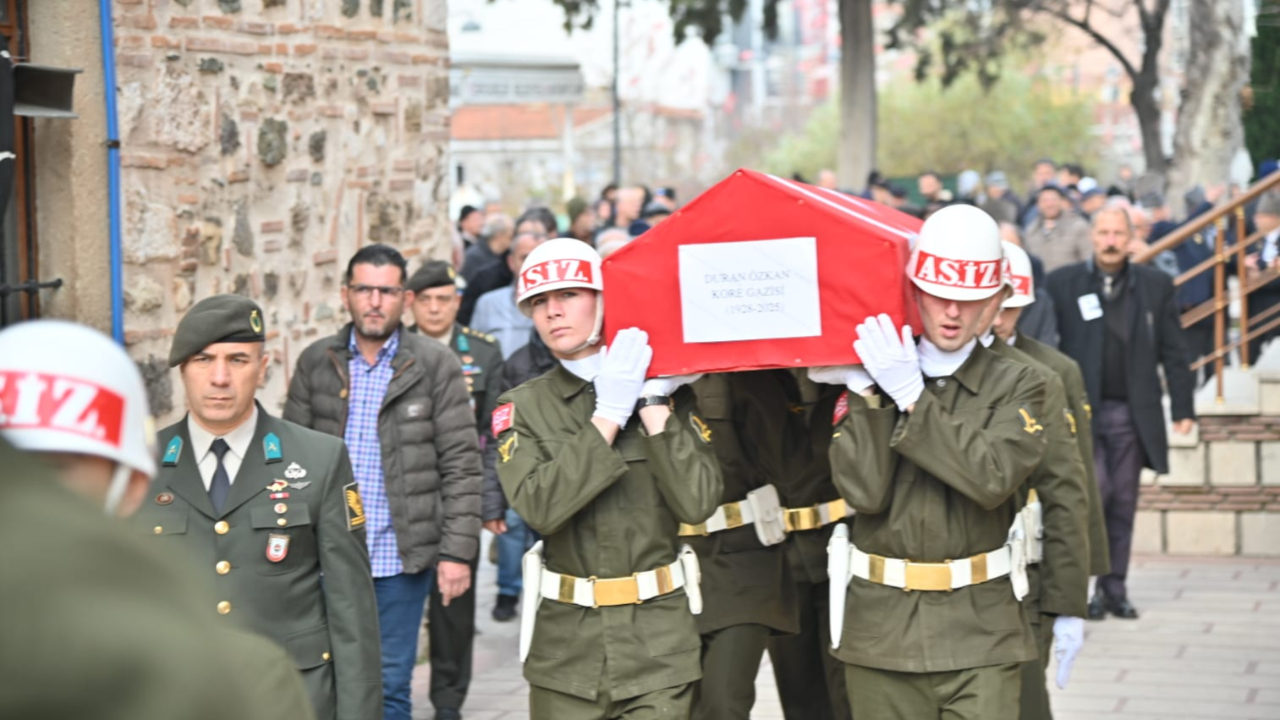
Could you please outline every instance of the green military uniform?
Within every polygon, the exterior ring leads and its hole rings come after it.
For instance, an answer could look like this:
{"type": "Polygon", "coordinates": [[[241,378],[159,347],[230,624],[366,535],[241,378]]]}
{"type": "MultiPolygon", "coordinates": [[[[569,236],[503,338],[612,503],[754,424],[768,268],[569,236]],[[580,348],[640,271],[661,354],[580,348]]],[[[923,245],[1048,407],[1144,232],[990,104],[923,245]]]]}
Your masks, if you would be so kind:
{"type": "MultiPolygon", "coordinates": [[[[836,487],[858,514],[850,532],[853,545],[872,556],[935,564],[974,557],[1005,547],[1010,526],[1022,506],[1017,492],[1045,456],[1045,430],[1036,419],[1044,417],[1045,383],[1032,368],[999,356],[978,344],[951,377],[926,378],[925,389],[909,413],[903,413],[885,396],[846,395],[848,410],[838,407],[830,454],[836,487]]],[[[1017,717],[1020,690],[1016,665],[1037,658],[1035,644],[1008,575],[943,592],[903,590],[885,583],[884,563],[871,559],[869,579],[850,579],[838,658],[852,666],[845,671],[853,717],[859,720],[912,717],[982,718],[986,720],[1017,717]]],[[[986,565],[970,561],[975,574],[986,565]]]]}
{"type": "MultiPolygon", "coordinates": [[[[470,562],[473,580],[467,591],[445,606],[438,584],[433,584],[427,614],[431,675],[430,700],[435,708],[461,709],[470,685],[475,632],[476,584],[479,556],[478,552],[470,562]]],[[[496,399],[503,363],[501,348],[493,336],[475,331],[455,322],[447,344],[459,358],[475,412],[479,437],[484,439],[496,399]]],[[[416,293],[426,289],[452,286],[460,290],[463,283],[450,263],[442,261],[428,261],[411,276],[406,287],[416,293]]]]}
{"type": "MultiPolygon", "coordinates": [[[[189,417],[161,431],[158,440],[165,452],[149,498],[135,518],[167,551],[182,555],[201,570],[205,586],[217,600],[207,612],[274,640],[288,650],[303,678],[318,719],[365,720],[382,716],[382,683],[377,609],[363,535],[364,511],[346,449],[340,440],[271,416],[259,405],[253,435],[221,510],[216,512],[202,477],[189,432],[189,417]]],[[[261,314],[253,302],[237,296],[215,296],[197,304],[179,324],[169,362],[174,367],[209,345],[232,338],[245,342],[263,334],[261,314]]]]}
{"type": "Polygon", "coordinates": [[[313,717],[299,675],[280,648],[263,638],[218,627],[186,572],[152,546],[102,516],[102,511],[67,490],[49,469],[0,440],[0,466],[6,468],[0,486],[0,524],[6,539],[0,546],[0,674],[0,718],[97,718],[103,720],[224,720],[306,720],[313,717]]]}
{"type": "MultiPolygon", "coordinates": [[[[685,537],[700,559],[704,610],[695,620],[702,638],[703,676],[695,691],[693,717],[698,720],[714,718],[748,718],[755,699],[755,680],[770,634],[794,633],[799,630],[795,582],[787,565],[784,545],[763,546],[752,524],[704,535],[685,537]]],[[[698,407],[714,437],[713,447],[722,471],[724,488],[720,505],[744,503],[749,493],[765,485],[781,486],[805,436],[802,418],[791,411],[797,403],[788,398],[786,383],[795,384],[786,370],[763,371],[708,375],[693,384],[698,407]]]]}
{"type": "MultiPolygon", "coordinates": [[[[722,494],[721,473],[710,445],[712,433],[694,411],[693,393],[684,387],[673,396],[674,410],[660,435],[647,436],[635,414],[610,446],[591,422],[595,406],[594,386],[561,366],[503,395],[494,420],[499,453],[498,476],[512,507],[543,537],[545,569],[576,578],[626,578],[675,563],[679,549],[678,524],[703,522],[714,510],[722,494]]],[[[626,717],[630,720],[687,718],[692,692],[683,687],[700,679],[699,634],[684,591],[679,589],[638,604],[592,608],[548,598],[540,603],[524,674],[531,686],[530,709],[533,720],[626,717]]]]}
{"type": "Polygon", "coordinates": [[[1044,343],[1022,334],[1016,334],[1013,339],[1013,346],[1052,369],[1059,375],[1063,382],[1069,408],[1077,424],[1076,438],[1087,477],[1086,488],[1088,495],[1089,571],[1090,576],[1107,575],[1110,571],[1109,546],[1099,492],[1094,461],[1092,421],[1092,408],[1089,402],[1082,373],[1077,363],[1067,355],[1044,343]]]}
{"type": "MultiPolygon", "coordinates": [[[[768,647],[785,720],[847,720],[851,717],[842,664],[830,653],[829,626],[830,607],[827,565],[827,544],[835,523],[823,527],[791,531],[784,546],[797,592],[799,633],[792,635],[770,637],[768,647]]],[[[784,504],[792,508],[814,507],[840,498],[832,479],[828,452],[831,441],[831,419],[843,388],[810,382],[804,370],[794,374],[801,406],[795,410],[804,419],[806,428],[805,447],[793,455],[795,462],[779,488],[784,504]]]]}
{"type": "Polygon", "coordinates": [[[1084,617],[1086,611],[1089,568],[1087,521],[1088,506],[1085,469],[1076,440],[1077,422],[1067,405],[1063,383],[1052,369],[997,338],[990,347],[993,352],[1033,367],[1047,383],[1043,419],[1047,444],[1044,459],[1028,481],[1027,487],[1036,491],[1043,508],[1043,560],[1028,567],[1029,592],[1023,601],[1023,607],[1037,644],[1040,658],[1022,665],[1021,718],[1051,718],[1045,675],[1052,648],[1054,619],[1058,616],[1084,617]]]}

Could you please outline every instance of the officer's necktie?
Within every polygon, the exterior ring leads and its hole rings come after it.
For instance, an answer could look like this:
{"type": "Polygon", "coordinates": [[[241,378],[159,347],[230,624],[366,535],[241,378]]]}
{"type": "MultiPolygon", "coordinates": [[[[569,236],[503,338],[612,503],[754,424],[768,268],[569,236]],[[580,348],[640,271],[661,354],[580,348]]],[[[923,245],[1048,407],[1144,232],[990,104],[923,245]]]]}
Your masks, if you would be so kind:
{"type": "Polygon", "coordinates": [[[230,448],[224,439],[218,438],[213,441],[210,449],[217,457],[217,465],[209,487],[209,494],[212,505],[216,513],[220,514],[223,506],[228,496],[231,485],[229,475],[223,463],[223,458],[230,448]]]}

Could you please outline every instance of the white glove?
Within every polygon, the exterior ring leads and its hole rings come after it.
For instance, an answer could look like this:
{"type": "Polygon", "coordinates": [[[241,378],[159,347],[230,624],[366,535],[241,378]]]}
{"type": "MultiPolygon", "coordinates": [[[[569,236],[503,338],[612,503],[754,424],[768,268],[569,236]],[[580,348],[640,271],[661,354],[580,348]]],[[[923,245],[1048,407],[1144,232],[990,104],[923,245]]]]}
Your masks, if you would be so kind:
{"type": "Polygon", "coordinates": [[[899,334],[888,315],[881,314],[867,319],[857,327],[858,338],[854,343],[854,348],[868,373],[882,391],[889,395],[903,412],[916,402],[924,390],[924,382],[910,325],[904,326],[899,334]]]}
{"type": "Polygon", "coordinates": [[[641,397],[650,396],[670,396],[681,386],[691,384],[701,378],[704,374],[697,374],[666,376],[648,379],[644,382],[641,392],[641,397]]]}
{"type": "Polygon", "coordinates": [[[815,383],[846,386],[852,393],[861,393],[868,388],[876,384],[867,372],[863,365],[854,364],[850,365],[811,367],[807,371],[808,378],[815,383]]]}
{"type": "Polygon", "coordinates": [[[1054,619],[1053,633],[1055,640],[1054,656],[1058,664],[1056,683],[1061,690],[1066,688],[1075,660],[1084,643],[1084,619],[1079,617],[1059,616],[1054,619]]]}
{"type": "Polygon", "coordinates": [[[652,356],[647,333],[637,328],[629,328],[620,331],[615,337],[612,345],[601,349],[602,360],[599,372],[594,381],[597,398],[594,415],[610,421],[621,427],[625,425],[634,412],[652,356]]]}

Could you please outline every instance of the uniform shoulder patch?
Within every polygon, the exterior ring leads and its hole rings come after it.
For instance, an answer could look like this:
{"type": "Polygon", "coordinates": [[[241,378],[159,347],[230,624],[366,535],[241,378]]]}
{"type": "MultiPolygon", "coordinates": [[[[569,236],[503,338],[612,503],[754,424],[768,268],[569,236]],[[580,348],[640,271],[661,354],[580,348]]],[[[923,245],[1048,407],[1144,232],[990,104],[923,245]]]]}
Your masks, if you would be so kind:
{"type": "Polygon", "coordinates": [[[837,425],[848,415],[849,409],[849,391],[845,390],[840,395],[835,406],[832,421],[833,426],[837,425]]]}
{"type": "Polygon", "coordinates": [[[506,463],[511,460],[518,448],[518,432],[513,432],[507,440],[498,445],[498,451],[501,463],[506,463]]]}
{"type": "Polygon", "coordinates": [[[511,428],[514,422],[514,403],[507,403],[494,409],[491,420],[491,429],[494,436],[496,437],[506,430],[511,428]]]}
{"type": "Polygon", "coordinates": [[[1044,427],[1032,416],[1028,409],[1024,407],[1019,407],[1018,412],[1024,423],[1023,431],[1033,435],[1039,435],[1044,432],[1044,427]]]}
{"type": "Polygon", "coordinates": [[[358,483],[354,482],[344,486],[344,498],[347,516],[348,526],[348,530],[354,530],[364,526],[366,519],[362,499],[359,492],[358,483]]]}
{"type": "Polygon", "coordinates": [[[712,431],[708,425],[700,418],[695,414],[690,413],[690,422],[691,426],[701,441],[705,444],[709,444],[712,439],[712,431]]]}

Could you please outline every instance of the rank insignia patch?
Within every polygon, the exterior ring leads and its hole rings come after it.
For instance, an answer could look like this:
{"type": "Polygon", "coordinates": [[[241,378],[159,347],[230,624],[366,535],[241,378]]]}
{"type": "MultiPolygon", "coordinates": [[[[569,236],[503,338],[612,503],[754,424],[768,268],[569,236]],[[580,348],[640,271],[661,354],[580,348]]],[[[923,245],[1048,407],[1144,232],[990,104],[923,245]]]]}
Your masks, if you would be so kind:
{"type": "Polygon", "coordinates": [[[518,446],[518,433],[513,433],[506,441],[501,443],[498,447],[501,462],[506,463],[512,458],[518,446]]]}
{"type": "Polygon", "coordinates": [[[277,462],[282,460],[282,454],[280,440],[274,433],[268,433],[263,439],[264,458],[268,462],[277,462]]]}
{"type": "Polygon", "coordinates": [[[274,563],[278,563],[284,560],[287,556],[290,539],[289,535],[275,534],[270,534],[266,551],[266,556],[269,561],[274,563]]]}
{"type": "Polygon", "coordinates": [[[706,444],[710,444],[712,437],[712,431],[698,415],[690,414],[690,423],[698,437],[706,444]]]}
{"type": "Polygon", "coordinates": [[[163,464],[167,466],[175,466],[179,459],[183,445],[183,441],[181,437],[173,437],[168,444],[163,459],[163,464]]]}
{"type": "Polygon", "coordinates": [[[1077,433],[1077,425],[1075,417],[1069,409],[1064,408],[1063,411],[1069,426],[1072,435],[1075,436],[1077,433]]]}
{"type": "Polygon", "coordinates": [[[1018,411],[1024,422],[1023,430],[1028,433],[1034,435],[1038,435],[1042,433],[1044,428],[1029,412],[1026,408],[1019,408],[1018,411]]]}
{"type": "Polygon", "coordinates": [[[364,526],[366,519],[363,504],[357,483],[352,483],[344,486],[344,496],[345,500],[348,524],[348,529],[351,530],[364,526]]]}

